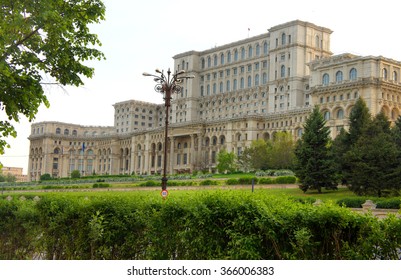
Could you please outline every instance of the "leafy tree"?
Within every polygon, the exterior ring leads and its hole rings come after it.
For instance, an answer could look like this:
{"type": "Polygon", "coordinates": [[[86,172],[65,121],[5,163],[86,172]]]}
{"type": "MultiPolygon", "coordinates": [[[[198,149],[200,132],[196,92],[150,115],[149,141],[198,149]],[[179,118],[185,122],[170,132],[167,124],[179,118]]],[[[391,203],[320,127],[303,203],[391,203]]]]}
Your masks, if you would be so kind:
{"type": "Polygon", "coordinates": [[[331,189],[337,189],[337,180],[335,172],[333,156],[331,150],[329,132],[330,134],[330,129],[325,126],[326,123],[317,106],[316,106],[306,121],[304,127],[304,132],[301,138],[298,142],[295,151],[296,158],[295,173],[300,182],[300,188],[305,192],[311,189],[316,189],[320,194],[322,188],[331,189]]]}
{"type": "Polygon", "coordinates": [[[287,132],[278,132],[274,134],[273,139],[267,141],[268,151],[268,162],[269,168],[276,169],[291,169],[293,166],[295,158],[294,149],[295,151],[295,144],[293,138],[291,134],[287,132]]]}
{"type": "Polygon", "coordinates": [[[268,145],[264,140],[260,139],[259,140],[255,140],[251,143],[250,147],[246,147],[240,157],[239,156],[239,161],[241,165],[244,169],[263,170],[265,170],[269,168],[268,163],[268,145]]]}
{"type": "Polygon", "coordinates": [[[81,177],[81,172],[78,170],[73,170],[70,175],[72,179],[76,179],[81,177]]]}
{"type": "Polygon", "coordinates": [[[95,48],[100,42],[96,34],[90,34],[89,25],[105,19],[105,7],[101,0],[76,0],[72,1],[58,0],[5,0],[1,2],[0,31],[0,108],[7,115],[0,122],[0,154],[4,154],[4,148],[9,146],[4,139],[9,136],[16,137],[16,131],[11,121],[19,122],[20,114],[25,115],[31,122],[35,117],[41,104],[49,106],[43,87],[46,84],[71,85],[78,86],[83,85],[82,76],[92,77],[94,72],[93,68],[86,66],[81,63],[87,60],[104,59],[103,53],[95,48]]]}
{"type": "Polygon", "coordinates": [[[227,152],[226,150],[222,150],[218,153],[217,158],[218,163],[217,165],[217,169],[219,173],[224,173],[228,171],[230,173],[235,171],[236,169],[236,163],[235,165],[236,157],[234,153],[235,152],[227,152]]]}
{"type": "Polygon", "coordinates": [[[400,157],[401,153],[390,133],[390,124],[385,115],[381,112],[376,118],[367,125],[360,136],[358,140],[346,154],[345,158],[350,168],[344,171],[344,175],[349,189],[358,195],[373,195],[382,196],[385,191],[391,191],[398,192],[401,188],[401,176],[400,157]]]}
{"type": "Polygon", "coordinates": [[[42,174],[40,177],[40,181],[51,180],[52,178],[50,174],[48,173],[44,173],[46,174],[42,174]]]}

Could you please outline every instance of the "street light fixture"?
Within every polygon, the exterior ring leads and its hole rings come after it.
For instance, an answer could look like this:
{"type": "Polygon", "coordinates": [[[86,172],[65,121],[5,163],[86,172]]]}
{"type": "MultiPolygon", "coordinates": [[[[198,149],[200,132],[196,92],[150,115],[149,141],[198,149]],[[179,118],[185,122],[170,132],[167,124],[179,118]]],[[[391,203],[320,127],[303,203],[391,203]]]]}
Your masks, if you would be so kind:
{"type": "Polygon", "coordinates": [[[154,81],[157,83],[155,87],[155,91],[163,94],[163,98],[165,102],[165,130],[164,153],[164,161],[162,183],[162,191],[167,190],[167,182],[168,180],[166,176],[167,170],[167,153],[168,131],[169,109],[171,105],[172,93],[180,93],[182,90],[182,84],[184,80],[190,79],[194,78],[194,75],[185,75],[185,70],[177,71],[172,76],[169,68],[167,72],[167,76],[165,76],[163,70],[156,69],[155,72],[157,73],[156,75],[147,73],[143,73],[143,76],[149,76],[154,77],[154,81]]]}

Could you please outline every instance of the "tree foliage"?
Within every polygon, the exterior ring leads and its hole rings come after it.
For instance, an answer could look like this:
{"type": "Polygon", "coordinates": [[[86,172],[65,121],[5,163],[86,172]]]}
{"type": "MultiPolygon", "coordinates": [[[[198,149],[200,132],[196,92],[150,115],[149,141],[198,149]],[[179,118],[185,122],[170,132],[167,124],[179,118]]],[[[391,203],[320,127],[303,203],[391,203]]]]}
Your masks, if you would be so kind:
{"type": "Polygon", "coordinates": [[[365,125],[357,141],[345,155],[345,159],[349,168],[343,171],[348,187],[355,193],[359,195],[375,195],[380,197],[386,192],[398,192],[401,188],[401,180],[400,151],[393,139],[390,133],[390,124],[384,113],[379,113],[374,120],[365,125]]]}
{"type": "Polygon", "coordinates": [[[235,152],[227,152],[226,150],[222,150],[218,153],[217,158],[218,163],[217,166],[218,173],[233,172],[236,170],[236,157],[234,153],[235,152]]]}
{"type": "Polygon", "coordinates": [[[293,166],[295,158],[294,149],[295,151],[295,144],[291,133],[285,132],[278,132],[274,134],[273,139],[269,139],[267,142],[268,148],[268,165],[273,169],[291,169],[293,166]]]}
{"type": "Polygon", "coordinates": [[[325,126],[326,123],[318,107],[316,106],[306,121],[302,137],[298,142],[295,151],[296,158],[295,173],[300,182],[300,188],[305,192],[311,189],[316,189],[320,193],[322,188],[331,189],[337,189],[337,180],[334,165],[334,158],[331,150],[329,133],[330,133],[329,128],[325,126]]]}
{"type": "Polygon", "coordinates": [[[104,59],[103,53],[94,47],[101,45],[97,35],[90,33],[89,24],[98,23],[105,19],[105,7],[101,0],[74,0],[70,1],[60,0],[5,0],[1,2],[0,33],[0,108],[7,116],[0,121],[0,154],[4,153],[4,148],[8,146],[4,138],[10,136],[17,137],[12,121],[18,122],[21,114],[27,117],[29,121],[33,120],[41,104],[49,106],[43,87],[47,84],[70,85],[79,86],[83,84],[82,76],[93,77],[94,69],[83,64],[85,60],[104,59]]]}

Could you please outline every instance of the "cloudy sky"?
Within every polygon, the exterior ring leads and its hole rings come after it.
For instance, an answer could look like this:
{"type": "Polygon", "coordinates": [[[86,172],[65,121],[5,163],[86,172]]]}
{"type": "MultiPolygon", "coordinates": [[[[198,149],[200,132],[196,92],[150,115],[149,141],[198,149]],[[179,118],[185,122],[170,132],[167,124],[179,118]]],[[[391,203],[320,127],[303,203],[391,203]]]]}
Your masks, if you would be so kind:
{"type": "MultiPolygon", "coordinates": [[[[85,82],[85,86],[79,88],[69,87],[62,89],[50,86],[46,91],[51,104],[50,108],[41,107],[35,122],[48,121],[56,121],[87,125],[113,125],[113,104],[130,99],[134,99],[162,104],[162,96],[153,90],[154,84],[152,79],[142,76],[143,72],[152,72],[157,68],[162,69],[173,68],[173,55],[192,50],[201,51],[217,46],[247,38],[249,29],[249,36],[255,36],[266,32],[270,27],[297,19],[310,22],[333,30],[331,37],[331,51],[335,54],[347,52],[359,55],[380,55],[401,61],[401,51],[400,14],[397,1],[386,0],[378,1],[367,0],[363,2],[344,0],[329,1],[315,0],[284,0],[278,1],[256,0],[239,1],[225,0],[204,0],[200,1],[182,0],[156,0],[150,1],[128,0],[104,0],[106,7],[106,21],[93,27],[92,31],[98,35],[103,44],[101,48],[108,59],[104,61],[89,62],[96,69],[94,78],[85,82]]],[[[19,136],[15,139],[7,139],[12,146],[0,159],[4,166],[23,167],[26,174],[28,163],[30,124],[24,117],[20,123],[15,125],[19,136]]]]}

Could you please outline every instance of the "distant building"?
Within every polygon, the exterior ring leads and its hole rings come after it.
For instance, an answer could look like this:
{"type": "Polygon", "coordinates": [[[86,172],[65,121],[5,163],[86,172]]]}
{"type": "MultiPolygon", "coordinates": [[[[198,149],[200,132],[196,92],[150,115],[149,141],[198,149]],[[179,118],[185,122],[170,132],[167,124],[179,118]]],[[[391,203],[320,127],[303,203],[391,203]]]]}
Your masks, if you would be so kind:
{"type": "Polygon", "coordinates": [[[9,167],[3,166],[1,170],[1,173],[4,175],[10,174],[16,177],[16,181],[19,182],[24,182],[28,180],[28,176],[23,174],[23,168],[15,167],[9,167]]]}
{"type": "MultiPolygon", "coordinates": [[[[202,169],[213,170],[217,164],[216,159],[218,152],[222,149],[239,154],[256,139],[269,139],[278,131],[289,131],[296,139],[302,135],[303,125],[313,106],[319,105],[334,138],[342,128],[348,128],[348,117],[357,97],[364,97],[372,115],[383,110],[392,122],[399,116],[401,104],[400,62],[388,58],[347,54],[333,55],[330,50],[330,29],[307,22],[297,20],[269,28],[267,33],[203,51],[189,51],[174,56],[174,71],[184,70],[189,74],[195,75],[195,79],[185,81],[183,91],[173,99],[169,114],[168,170],[170,174],[188,172],[202,169]]],[[[33,124],[30,138],[30,149],[28,175],[30,180],[38,180],[41,174],[48,173],[55,177],[66,177],[74,170],[79,170],[84,174],[146,174],[161,173],[163,158],[165,105],[130,100],[114,104],[114,127],[90,127],[49,121],[33,124]]]]}

